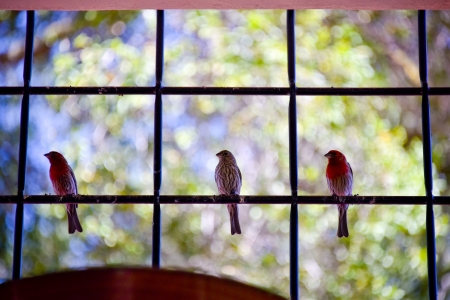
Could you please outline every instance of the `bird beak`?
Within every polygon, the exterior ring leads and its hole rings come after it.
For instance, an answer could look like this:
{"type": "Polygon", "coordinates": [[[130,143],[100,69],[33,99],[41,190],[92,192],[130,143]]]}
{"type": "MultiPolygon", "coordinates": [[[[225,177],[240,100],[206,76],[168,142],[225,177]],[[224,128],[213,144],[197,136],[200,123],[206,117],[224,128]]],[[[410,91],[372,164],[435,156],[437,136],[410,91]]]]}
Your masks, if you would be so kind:
{"type": "Polygon", "coordinates": [[[46,154],[43,155],[48,158],[48,157],[50,153],[48,153],[46,154]]]}
{"type": "Polygon", "coordinates": [[[331,154],[329,153],[328,153],[324,155],[325,157],[330,158],[331,158],[331,154]]]}
{"type": "Polygon", "coordinates": [[[216,156],[219,157],[219,154],[221,153],[217,153],[216,156]]]}

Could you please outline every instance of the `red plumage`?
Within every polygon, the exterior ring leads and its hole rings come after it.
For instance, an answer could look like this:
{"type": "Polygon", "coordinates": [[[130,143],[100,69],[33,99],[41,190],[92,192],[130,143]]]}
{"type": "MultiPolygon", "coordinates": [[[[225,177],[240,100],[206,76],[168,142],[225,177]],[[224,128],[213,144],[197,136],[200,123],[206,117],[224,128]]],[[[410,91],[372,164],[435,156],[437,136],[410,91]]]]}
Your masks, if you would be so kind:
{"type": "MultiPolygon", "coordinates": [[[[77,184],[75,176],[72,169],[71,169],[63,155],[54,151],[52,151],[44,155],[48,158],[50,164],[50,168],[49,173],[50,179],[52,183],[54,191],[56,195],[78,195],[77,184]]],[[[78,205],[76,204],[66,204],[66,210],[68,214],[68,230],[69,234],[73,234],[76,231],[82,232],[83,230],[78,217],[76,209],[78,205]]]]}
{"type": "MultiPolygon", "coordinates": [[[[352,196],[353,174],[352,169],[345,156],[340,152],[336,150],[331,150],[324,156],[328,158],[328,164],[326,170],[326,175],[328,187],[333,196],[352,196]]],[[[339,218],[339,222],[337,234],[338,237],[349,237],[347,222],[347,214],[348,204],[342,203],[338,203],[339,218]]]]}
{"type": "MultiPolygon", "coordinates": [[[[242,176],[236,161],[233,155],[230,151],[224,150],[215,155],[219,158],[219,162],[215,170],[215,179],[220,195],[239,195],[242,183],[242,176]]],[[[238,204],[227,204],[227,208],[230,215],[231,233],[233,236],[236,233],[241,235],[241,230],[239,222],[238,211],[238,204]]]]}

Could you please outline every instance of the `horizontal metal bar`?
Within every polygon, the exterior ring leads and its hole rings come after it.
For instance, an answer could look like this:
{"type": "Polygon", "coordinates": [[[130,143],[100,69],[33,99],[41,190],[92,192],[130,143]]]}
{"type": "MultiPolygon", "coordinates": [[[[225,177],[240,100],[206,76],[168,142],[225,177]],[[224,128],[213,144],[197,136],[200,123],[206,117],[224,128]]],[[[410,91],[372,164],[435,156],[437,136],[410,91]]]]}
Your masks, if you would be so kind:
{"type": "MultiPolygon", "coordinates": [[[[154,196],[150,195],[84,195],[66,196],[44,195],[32,195],[30,196],[25,196],[23,203],[28,204],[60,204],[69,203],[92,204],[153,204],[154,196]]],[[[198,195],[189,196],[183,195],[160,195],[160,204],[227,204],[231,203],[248,204],[292,204],[292,195],[262,196],[248,196],[244,195],[238,196],[198,195]]],[[[341,200],[349,204],[366,204],[389,205],[425,205],[427,202],[427,196],[358,196],[340,197],[341,200]]],[[[298,204],[337,204],[335,198],[328,196],[298,196],[298,204]]],[[[0,195],[0,204],[14,204],[21,200],[17,195],[0,195]]],[[[450,196],[434,196],[434,205],[450,205],[450,196]]]]}
{"type": "Polygon", "coordinates": [[[281,87],[162,87],[162,93],[168,95],[289,95],[289,88],[281,87]]]}
{"type": "MultiPolygon", "coordinates": [[[[101,95],[105,94],[106,95],[136,95],[155,94],[155,87],[48,87],[37,86],[29,88],[30,94],[35,95],[101,95]]],[[[23,87],[0,87],[0,95],[19,95],[23,93],[23,87]]]]}
{"type": "MultiPolygon", "coordinates": [[[[83,95],[134,95],[139,94],[146,95],[152,95],[156,94],[156,87],[32,87],[30,90],[30,94],[43,95],[70,95],[74,94],[83,95]]],[[[254,88],[210,87],[161,87],[161,93],[167,95],[289,95],[289,88],[254,88]]],[[[23,93],[23,87],[0,87],[0,95],[19,95],[23,93]]]]}
{"type": "MultiPolygon", "coordinates": [[[[381,88],[345,88],[323,87],[311,88],[297,87],[296,92],[297,96],[388,96],[417,96],[422,95],[422,88],[417,87],[381,88]]],[[[162,87],[160,92],[164,95],[271,95],[286,96],[290,94],[290,88],[286,87],[162,87]]],[[[37,86],[35,87],[29,87],[30,95],[153,95],[157,92],[155,87],[47,87],[37,86]]],[[[22,95],[24,91],[24,87],[18,86],[12,87],[0,87],[0,95],[22,95]]],[[[433,87],[429,89],[429,95],[450,95],[450,87],[433,87]]]]}

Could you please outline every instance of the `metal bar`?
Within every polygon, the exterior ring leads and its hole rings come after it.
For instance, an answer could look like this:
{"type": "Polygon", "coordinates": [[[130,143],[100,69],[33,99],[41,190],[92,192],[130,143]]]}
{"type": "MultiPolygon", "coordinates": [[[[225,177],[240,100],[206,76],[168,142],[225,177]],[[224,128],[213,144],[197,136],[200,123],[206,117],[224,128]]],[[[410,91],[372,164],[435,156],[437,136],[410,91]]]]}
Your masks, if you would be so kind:
{"type": "Polygon", "coordinates": [[[162,84],[164,61],[164,10],[157,10],[157,17],[156,48],[156,86],[154,126],[154,200],[153,223],[152,250],[152,265],[155,269],[160,267],[161,235],[161,220],[160,197],[160,192],[162,177],[162,97],[161,88],[162,84]]]}
{"type": "MultiPolygon", "coordinates": [[[[100,87],[85,87],[81,86],[77,87],[57,86],[34,86],[29,89],[31,95],[127,95],[125,94],[134,95],[154,95],[156,90],[155,87],[114,87],[110,86],[100,87]]],[[[18,95],[23,94],[24,87],[0,87],[0,95],[18,95]]]]}
{"type": "Polygon", "coordinates": [[[35,15],[33,11],[27,11],[27,20],[25,46],[24,67],[23,72],[24,90],[21,107],[20,139],[19,150],[18,181],[18,188],[17,195],[18,201],[16,207],[15,220],[14,237],[13,266],[12,279],[15,280],[20,279],[21,275],[22,255],[23,231],[24,203],[23,205],[26,169],[27,145],[28,132],[29,110],[29,89],[32,70],[33,47],[35,15]]]}
{"type": "MultiPolygon", "coordinates": [[[[310,87],[297,87],[296,92],[297,96],[418,96],[422,95],[422,88],[411,87],[391,88],[345,88],[323,87],[312,88],[310,87]]],[[[161,87],[161,93],[164,95],[256,95],[265,96],[269,95],[278,96],[285,96],[290,94],[290,88],[286,87],[161,87]]],[[[105,87],[50,87],[36,86],[29,89],[31,95],[122,95],[156,95],[156,87],[113,87],[109,86],[105,87]]],[[[0,95],[22,95],[24,92],[24,87],[13,86],[15,87],[0,87],[0,95]]],[[[450,95],[450,87],[434,87],[429,89],[429,95],[450,95]]]]}
{"type": "MultiPolygon", "coordinates": [[[[25,196],[23,200],[20,196],[14,195],[0,195],[0,204],[15,204],[23,201],[24,204],[63,204],[68,203],[91,204],[154,204],[154,195],[84,195],[68,196],[46,195],[35,195],[25,196]]],[[[292,204],[292,195],[271,195],[263,196],[241,195],[238,197],[229,196],[201,195],[160,195],[160,204],[226,204],[230,203],[247,204],[292,204]]],[[[426,205],[429,197],[423,196],[358,196],[341,197],[347,204],[362,205],[426,205]]],[[[336,203],[334,198],[330,196],[297,196],[298,205],[327,205],[336,203]]],[[[433,205],[450,205],[450,196],[435,196],[433,205]]]]}
{"type": "Polygon", "coordinates": [[[297,300],[299,299],[299,273],[298,258],[299,254],[298,239],[298,176],[297,139],[297,119],[296,96],[297,91],[296,86],[296,72],[295,37],[295,10],[287,10],[287,44],[288,74],[290,90],[289,111],[289,156],[290,178],[290,183],[292,198],[290,214],[290,295],[290,299],[297,300]]]}
{"type": "Polygon", "coordinates": [[[429,294],[429,298],[435,300],[437,299],[437,278],[436,255],[435,232],[433,205],[433,196],[432,191],[433,187],[432,174],[432,158],[430,109],[428,93],[429,91],[427,79],[427,43],[426,20],[426,11],[420,10],[418,14],[418,29],[419,51],[419,68],[420,78],[422,85],[422,124],[423,146],[424,174],[425,186],[427,199],[426,220],[427,246],[428,274],[429,294]]]}

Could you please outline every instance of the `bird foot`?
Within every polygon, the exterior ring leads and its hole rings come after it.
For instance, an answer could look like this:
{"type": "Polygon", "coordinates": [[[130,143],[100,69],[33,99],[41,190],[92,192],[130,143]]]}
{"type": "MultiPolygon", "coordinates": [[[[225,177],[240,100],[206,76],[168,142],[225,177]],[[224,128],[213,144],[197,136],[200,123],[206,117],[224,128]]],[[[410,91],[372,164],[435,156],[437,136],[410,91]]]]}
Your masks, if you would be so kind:
{"type": "Polygon", "coordinates": [[[234,191],[232,191],[231,196],[234,197],[239,197],[239,204],[240,203],[245,203],[245,197],[240,197],[241,196],[234,191]]]}
{"type": "Polygon", "coordinates": [[[342,197],[334,194],[333,196],[336,202],[345,203],[345,196],[342,197]]]}
{"type": "Polygon", "coordinates": [[[220,197],[218,198],[223,197],[226,195],[222,194],[217,195],[219,196],[214,195],[213,198],[213,202],[216,202],[216,197],[220,197]]]}

